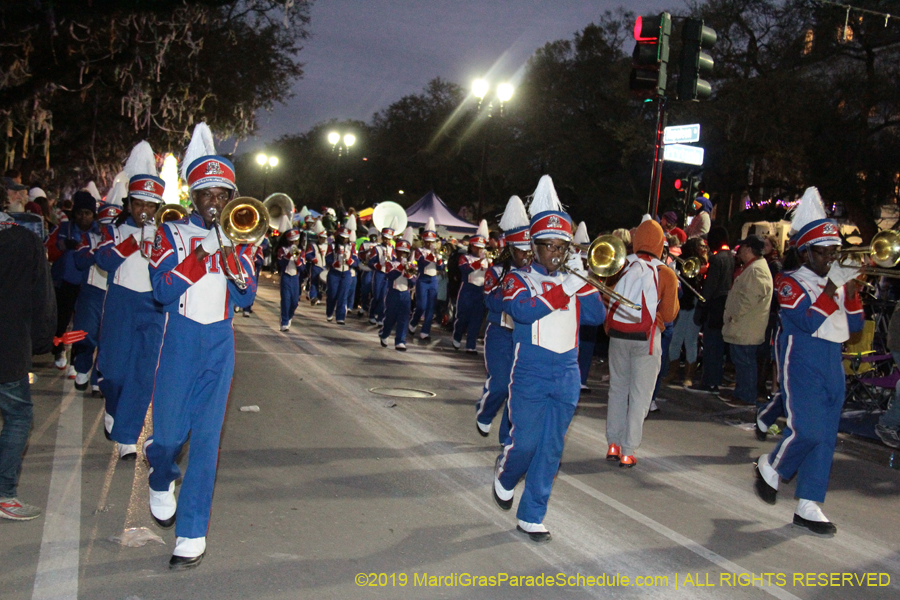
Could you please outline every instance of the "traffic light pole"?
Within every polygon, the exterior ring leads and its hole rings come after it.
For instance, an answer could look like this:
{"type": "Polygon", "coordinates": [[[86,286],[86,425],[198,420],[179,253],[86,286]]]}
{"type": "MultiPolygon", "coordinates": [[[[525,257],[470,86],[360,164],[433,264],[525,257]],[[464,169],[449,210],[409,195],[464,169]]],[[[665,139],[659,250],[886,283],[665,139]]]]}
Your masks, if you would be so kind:
{"type": "Polygon", "coordinates": [[[648,213],[655,218],[657,214],[661,182],[662,177],[663,157],[664,153],[663,146],[663,136],[667,118],[666,105],[667,99],[663,94],[658,97],[658,112],[654,161],[651,176],[651,182],[648,203],[648,213]]]}

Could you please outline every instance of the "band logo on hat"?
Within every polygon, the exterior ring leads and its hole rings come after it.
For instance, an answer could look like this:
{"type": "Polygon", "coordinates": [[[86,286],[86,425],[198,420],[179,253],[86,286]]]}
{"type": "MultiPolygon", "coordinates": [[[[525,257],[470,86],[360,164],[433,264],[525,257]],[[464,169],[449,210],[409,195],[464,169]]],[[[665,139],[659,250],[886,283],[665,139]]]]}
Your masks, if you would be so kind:
{"type": "Polygon", "coordinates": [[[227,159],[217,156],[205,156],[195,160],[189,167],[187,180],[189,186],[192,190],[212,187],[223,187],[232,190],[236,189],[234,167],[227,159]]]}
{"type": "Polygon", "coordinates": [[[129,181],[128,190],[128,195],[140,200],[158,203],[163,203],[163,194],[165,187],[165,183],[161,178],[147,174],[134,175],[129,181]]]}

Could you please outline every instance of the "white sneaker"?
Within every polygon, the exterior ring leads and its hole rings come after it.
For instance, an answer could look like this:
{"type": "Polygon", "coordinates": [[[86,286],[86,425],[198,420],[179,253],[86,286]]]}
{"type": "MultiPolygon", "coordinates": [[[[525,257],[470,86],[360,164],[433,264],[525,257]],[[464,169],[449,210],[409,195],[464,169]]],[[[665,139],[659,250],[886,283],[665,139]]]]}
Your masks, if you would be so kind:
{"type": "Polygon", "coordinates": [[[76,373],[75,378],[75,386],[86,386],[90,378],[89,374],[76,373]]]}
{"type": "Polygon", "coordinates": [[[152,517],[163,527],[168,528],[173,524],[172,517],[175,515],[177,507],[177,501],[174,493],[175,485],[174,481],[170,483],[168,490],[160,492],[149,488],[149,504],[152,517]]]}
{"type": "Polygon", "coordinates": [[[71,379],[73,380],[75,379],[77,374],[73,365],[69,365],[66,371],[66,375],[67,379],[71,379]]]}
{"type": "Polygon", "coordinates": [[[326,316],[326,320],[329,322],[331,322],[334,318],[333,314],[332,316],[326,316]]]}
{"type": "Polygon", "coordinates": [[[66,368],[68,361],[66,355],[62,353],[54,362],[55,368],[62,370],[66,368]]]}
{"type": "Polygon", "coordinates": [[[492,423],[484,424],[476,420],[476,424],[479,431],[483,433],[486,437],[488,435],[491,429],[492,423]]]}
{"type": "Polygon", "coordinates": [[[430,339],[430,335],[426,333],[421,333],[420,331],[419,338],[422,340],[426,340],[430,339]]]}
{"type": "Polygon", "coordinates": [[[452,342],[454,349],[459,350],[461,346],[461,342],[457,341],[454,339],[452,342]]]}
{"type": "Polygon", "coordinates": [[[283,332],[289,331],[289,325],[283,325],[280,327],[280,331],[283,332]]]}
{"type": "Polygon", "coordinates": [[[119,443],[118,446],[119,458],[122,460],[131,460],[136,459],[137,455],[137,448],[136,444],[123,444],[119,443]]]}
{"type": "Polygon", "coordinates": [[[395,345],[395,349],[399,351],[404,351],[404,353],[407,349],[405,344],[404,343],[400,343],[395,345]]]}
{"type": "Polygon", "coordinates": [[[409,333],[414,334],[416,330],[416,326],[410,324],[409,323],[408,328],[409,333]]]}

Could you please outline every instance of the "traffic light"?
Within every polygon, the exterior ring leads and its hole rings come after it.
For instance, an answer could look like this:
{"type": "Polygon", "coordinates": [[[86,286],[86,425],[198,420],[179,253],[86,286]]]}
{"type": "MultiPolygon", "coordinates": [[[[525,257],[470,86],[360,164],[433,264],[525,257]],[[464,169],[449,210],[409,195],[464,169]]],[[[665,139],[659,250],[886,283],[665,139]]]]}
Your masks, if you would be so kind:
{"type": "Polygon", "coordinates": [[[714,65],[714,59],[703,50],[709,50],[715,44],[717,37],[715,30],[705,26],[703,19],[685,19],[682,29],[682,39],[683,45],[679,63],[679,78],[677,87],[678,97],[680,101],[691,101],[704,100],[710,97],[712,90],[710,83],[702,78],[712,72],[714,65]]]}
{"type": "Polygon", "coordinates": [[[657,16],[637,17],[634,29],[635,47],[633,53],[633,67],[630,75],[629,86],[631,91],[642,97],[664,96],[667,82],[667,66],[669,58],[669,40],[671,32],[671,15],[664,12],[657,16]]]}

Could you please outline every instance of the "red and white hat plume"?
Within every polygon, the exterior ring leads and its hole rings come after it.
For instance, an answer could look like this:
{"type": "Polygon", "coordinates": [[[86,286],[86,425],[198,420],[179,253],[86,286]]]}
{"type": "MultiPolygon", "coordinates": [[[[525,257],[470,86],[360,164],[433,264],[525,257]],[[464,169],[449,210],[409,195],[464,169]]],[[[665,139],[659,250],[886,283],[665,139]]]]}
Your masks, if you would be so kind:
{"type": "Polygon", "coordinates": [[[544,175],[540,179],[529,208],[529,212],[531,216],[530,231],[532,239],[542,237],[563,239],[568,241],[572,240],[572,222],[561,203],[555,190],[552,180],[549,175],[544,175]]]}

